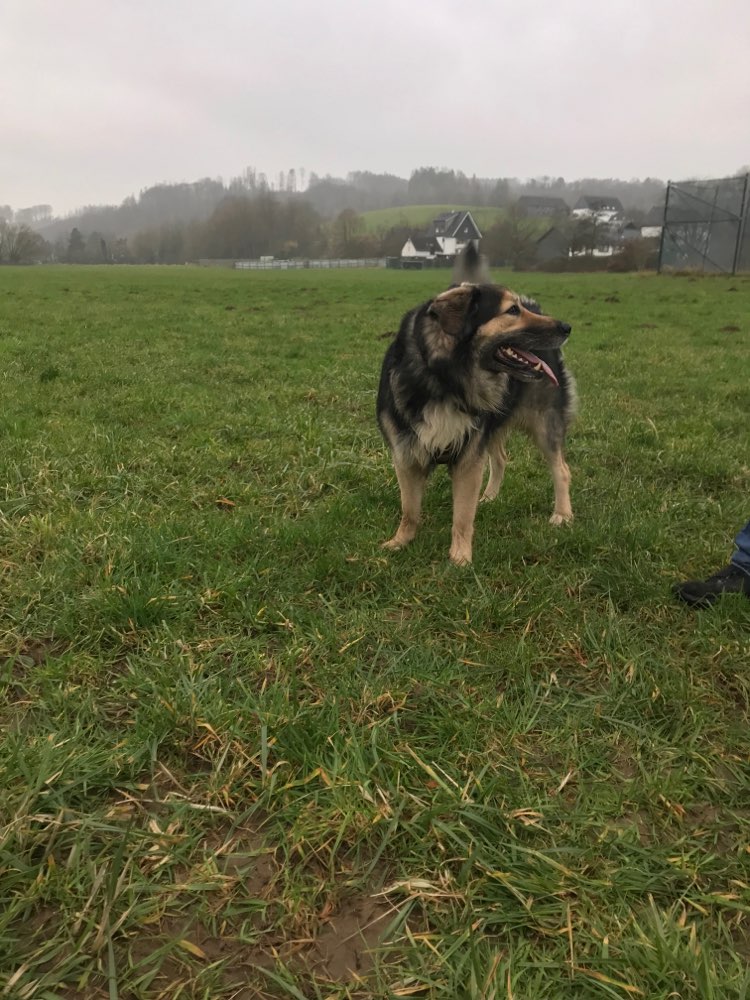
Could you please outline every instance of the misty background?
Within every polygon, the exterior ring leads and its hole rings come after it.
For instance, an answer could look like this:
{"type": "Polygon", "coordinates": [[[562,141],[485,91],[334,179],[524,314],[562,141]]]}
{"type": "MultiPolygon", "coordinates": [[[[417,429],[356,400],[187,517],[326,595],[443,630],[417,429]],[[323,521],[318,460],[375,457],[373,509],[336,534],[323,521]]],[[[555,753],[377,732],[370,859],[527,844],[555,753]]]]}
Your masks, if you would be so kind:
{"type": "Polygon", "coordinates": [[[0,261],[36,260],[181,262],[201,257],[344,255],[362,256],[398,253],[410,221],[397,215],[377,226],[362,221],[362,212],[415,205],[494,207],[511,213],[520,195],[561,196],[571,208],[581,194],[616,196],[636,224],[663,200],[664,180],[737,173],[750,161],[746,126],[750,95],[750,6],[742,0],[718,0],[709,8],[691,0],[572,1],[564,6],[545,0],[505,4],[481,0],[459,7],[444,0],[368,3],[361,0],[261,4],[255,0],[223,0],[210,6],[190,0],[157,0],[151,4],[6,0],[0,15],[0,229],[0,261]]]}
{"type": "Polygon", "coordinates": [[[190,183],[154,185],[114,206],[89,206],[67,217],[54,218],[51,206],[43,203],[18,210],[0,204],[0,218],[13,225],[6,226],[5,253],[0,232],[0,259],[17,263],[29,260],[50,260],[77,263],[179,263],[199,259],[257,258],[265,254],[280,257],[365,257],[398,256],[407,237],[420,229],[409,221],[407,206],[462,206],[507,210],[484,233],[483,248],[493,258],[519,265],[527,258],[534,239],[546,224],[571,225],[570,219],[528,220],[518,208],[518,198],[524,194],[562,197],[571,208],[581,194],[617,195],[633,220],[642,221],[651,207],[663,200],[664,184],[656,179],[626,182],[615,179],[586,179],[568,183],[562,178],[540,178],[525,182],[512,179],[468,177],[452,169],[424,167],[413,171],[409,178],[358,171],[343,179],[290,168],[272,181],[252,167],[227,182],[209,177],[190,183]],[[367,223],[362,213],[391,208],[382,223],[367,223]],[[11,248],[6,235],[13,231],[22,238],[11,248]]]}

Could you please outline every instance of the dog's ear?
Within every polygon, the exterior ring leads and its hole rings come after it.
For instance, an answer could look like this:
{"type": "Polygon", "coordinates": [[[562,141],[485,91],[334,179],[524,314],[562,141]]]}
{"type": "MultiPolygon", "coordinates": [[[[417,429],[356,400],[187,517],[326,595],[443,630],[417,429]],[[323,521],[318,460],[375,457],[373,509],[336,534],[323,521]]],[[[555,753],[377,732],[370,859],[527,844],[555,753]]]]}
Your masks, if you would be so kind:
{"type": "Polygon", "coordinates": [[[442,330],[450,336],[458,340],[462,340],[473,335],[476,331],[477,325],[475,321],[477,316],[481,291],[477,285],[465,283],[451,288],[434,299],[428,308],[427,314],[437,320],[442,330]]]}

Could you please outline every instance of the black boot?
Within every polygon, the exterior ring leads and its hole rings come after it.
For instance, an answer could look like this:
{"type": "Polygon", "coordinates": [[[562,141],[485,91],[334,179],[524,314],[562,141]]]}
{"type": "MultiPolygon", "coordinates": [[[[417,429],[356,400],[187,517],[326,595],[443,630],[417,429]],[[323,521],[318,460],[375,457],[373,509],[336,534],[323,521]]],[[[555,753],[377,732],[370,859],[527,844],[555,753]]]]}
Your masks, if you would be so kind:
{"type": "Polygon", "coordinates": [[[673,592],[676,597],[689,605],[699,607],[707,607],[711,605],[722,595],[728,593],[741,593],[750,598],[750,576],[732,564],[730,564],[705,580],[690,580],[673,586],[673,592]]]}

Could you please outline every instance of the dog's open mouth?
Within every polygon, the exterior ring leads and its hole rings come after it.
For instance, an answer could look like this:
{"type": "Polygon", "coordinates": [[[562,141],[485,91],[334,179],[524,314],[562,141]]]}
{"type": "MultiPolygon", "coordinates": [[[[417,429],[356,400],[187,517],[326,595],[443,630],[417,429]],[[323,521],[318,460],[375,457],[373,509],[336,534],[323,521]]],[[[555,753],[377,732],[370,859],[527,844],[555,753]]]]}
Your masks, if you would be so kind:
{"type": "Polygon", "coordinates": [[[534,379],[545,377],[549,379],[555,386],[559,385],[557,377],[547,363],[534,354],[516,347],[504,346],[497,349],[497,357],[512,374],[516,374],[523,378],[534,379]]]}

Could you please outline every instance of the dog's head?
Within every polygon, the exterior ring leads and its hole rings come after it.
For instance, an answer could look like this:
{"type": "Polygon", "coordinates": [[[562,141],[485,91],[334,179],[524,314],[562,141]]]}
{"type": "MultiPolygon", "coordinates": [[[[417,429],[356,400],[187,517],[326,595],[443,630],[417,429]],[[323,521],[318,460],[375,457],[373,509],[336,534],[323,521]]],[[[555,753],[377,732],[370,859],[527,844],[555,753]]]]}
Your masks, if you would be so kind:
{"type": "Polygon", "coordinates": [[[510,289],[489,284],[462,283],[440,294],[428,306],[427,314],[437,322],[445,335],[460,345],[469,347],[481,366],[489,371],[504,372],[518,379],[529,381],[547,378],[557,385],[557,379],[549,366],[533,352],[559,348],[572,332],[569,325],[543,314],[535,302],[520,297],[510,289]]]}

